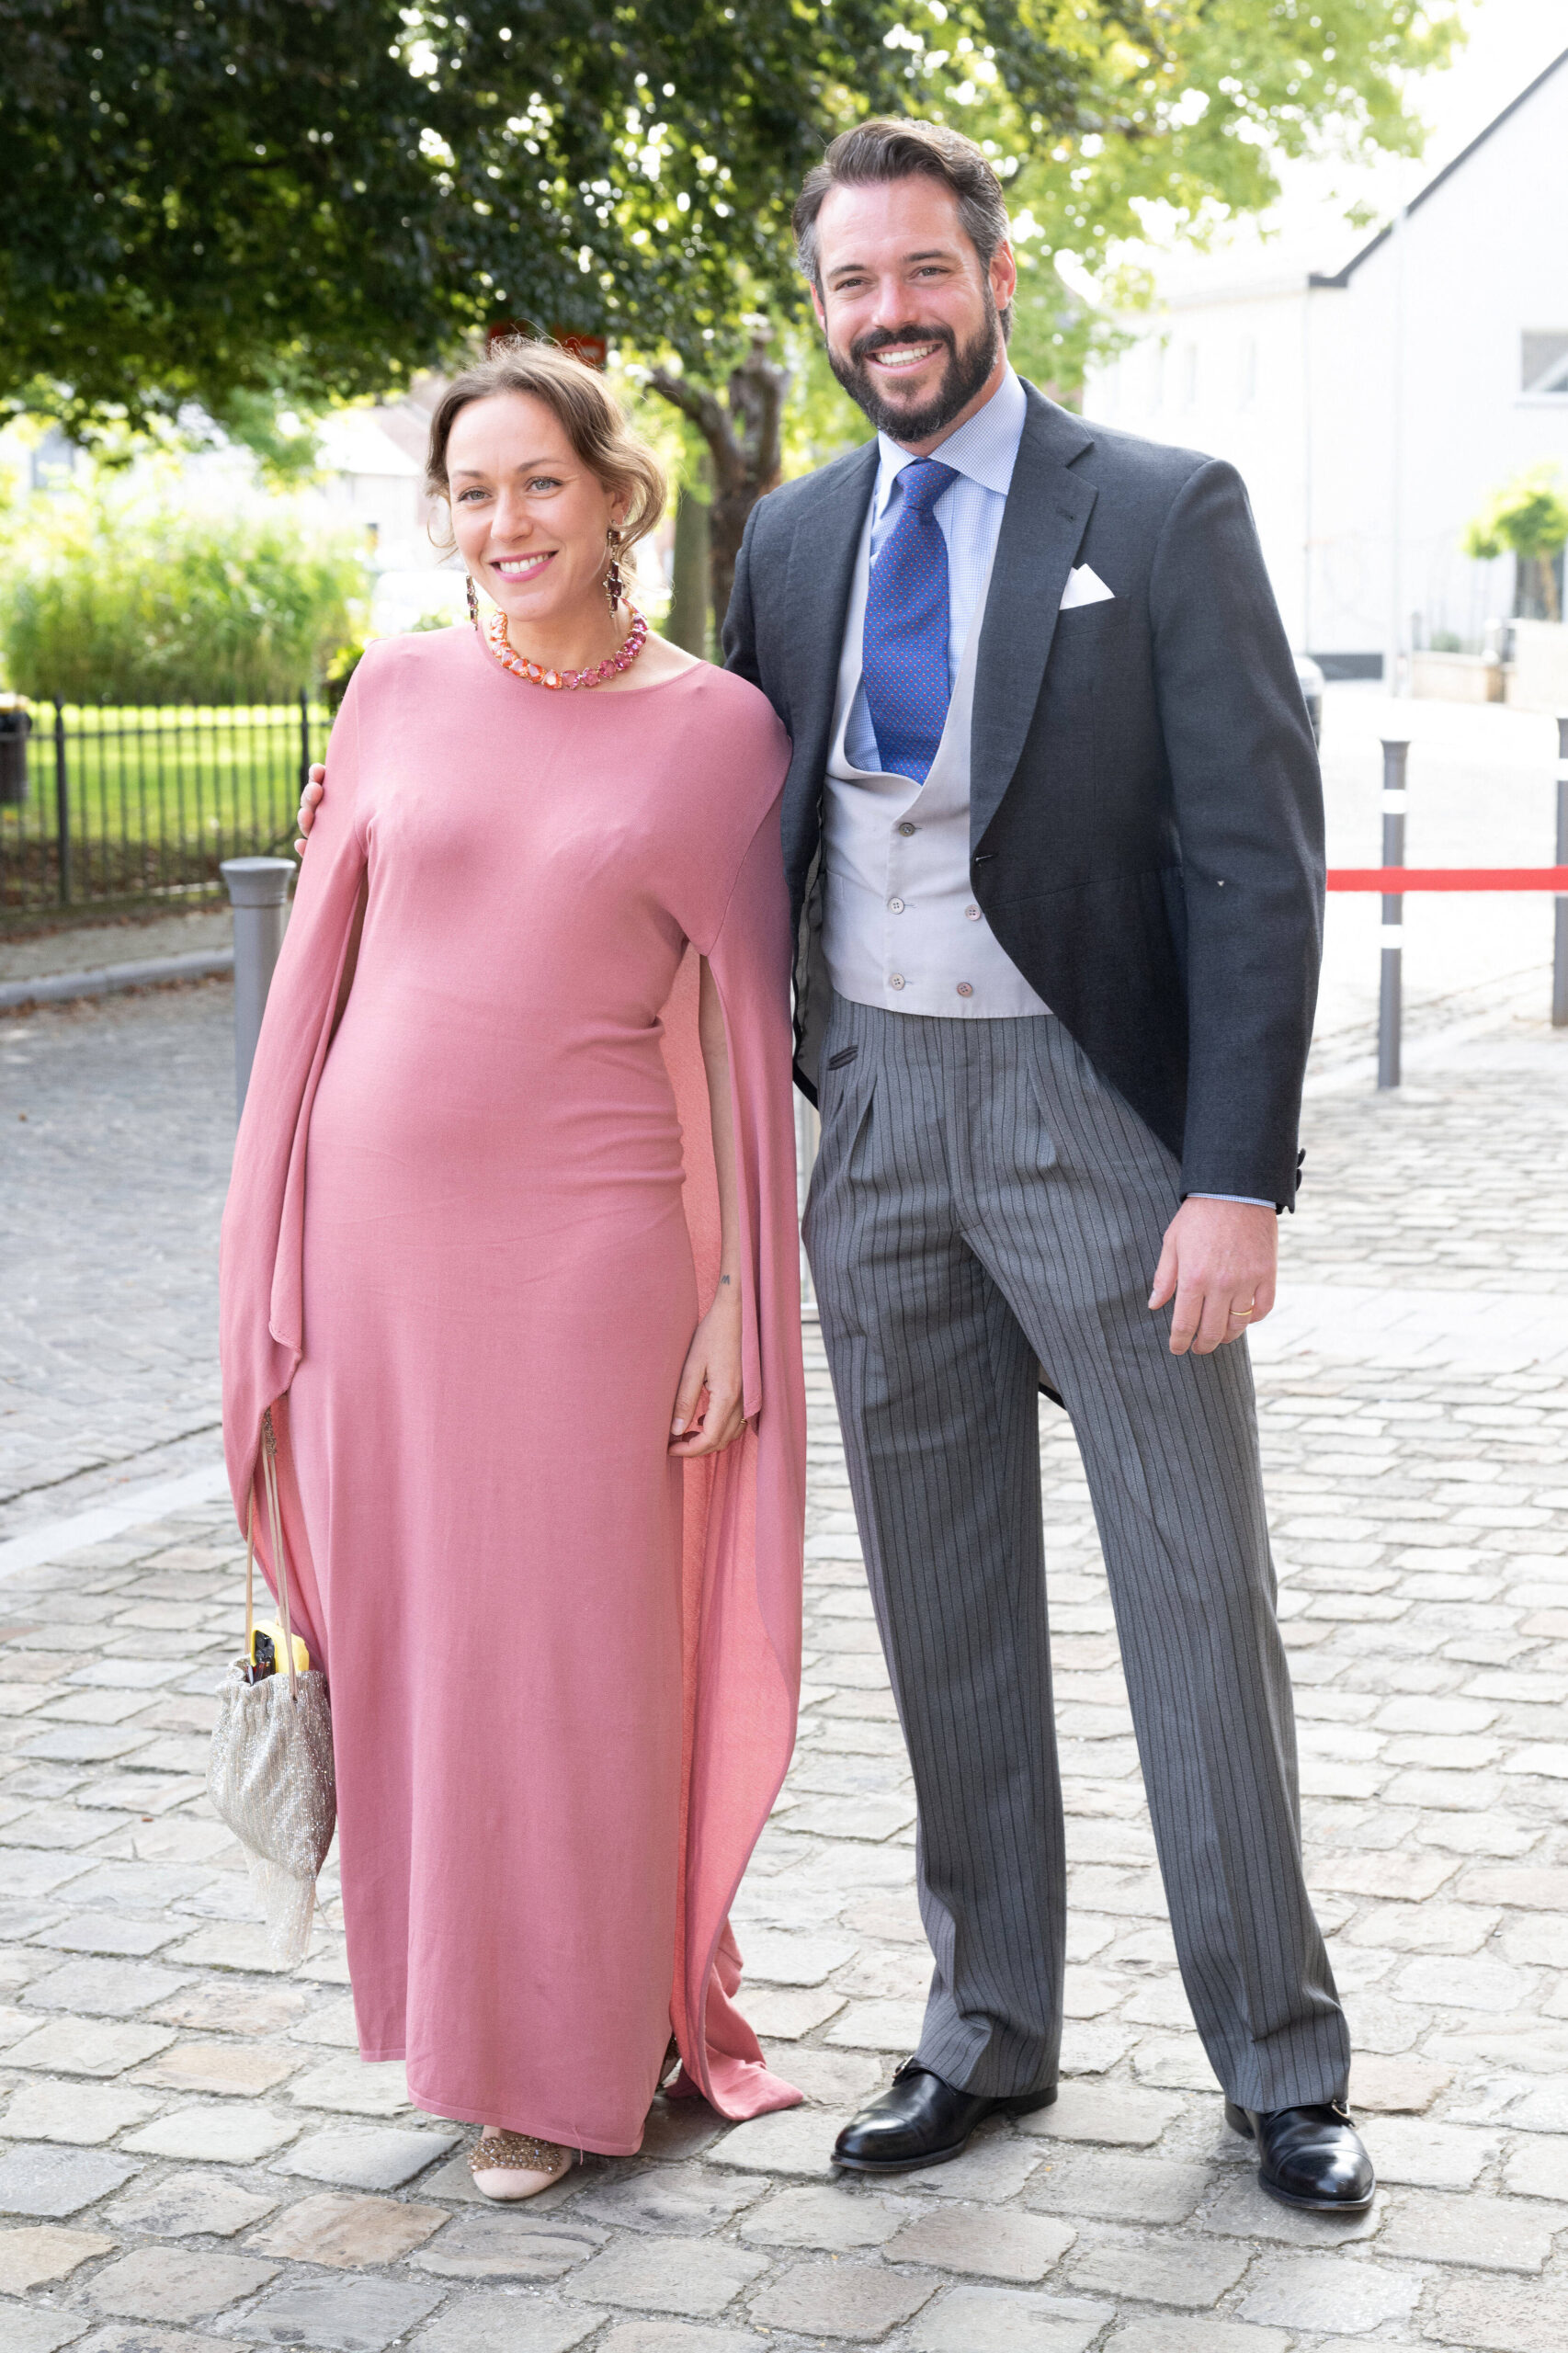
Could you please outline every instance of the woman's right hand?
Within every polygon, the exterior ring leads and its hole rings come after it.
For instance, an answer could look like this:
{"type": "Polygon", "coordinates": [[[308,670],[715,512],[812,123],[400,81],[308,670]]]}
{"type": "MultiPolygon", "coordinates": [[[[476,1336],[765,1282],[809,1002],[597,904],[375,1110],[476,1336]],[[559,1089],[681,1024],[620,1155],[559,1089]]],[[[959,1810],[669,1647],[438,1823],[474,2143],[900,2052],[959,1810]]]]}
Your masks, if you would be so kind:
{"type": "Polygon", "coordinates": [[[302,792],[297,817],[301,837],[296,839],[294,846],[298,855],[302,857],[307,847],[306,839],[312,826],[316,807],[324,795],[325,767],[322,763],[312,764],[308,771],[308,781],[302,792]]]}

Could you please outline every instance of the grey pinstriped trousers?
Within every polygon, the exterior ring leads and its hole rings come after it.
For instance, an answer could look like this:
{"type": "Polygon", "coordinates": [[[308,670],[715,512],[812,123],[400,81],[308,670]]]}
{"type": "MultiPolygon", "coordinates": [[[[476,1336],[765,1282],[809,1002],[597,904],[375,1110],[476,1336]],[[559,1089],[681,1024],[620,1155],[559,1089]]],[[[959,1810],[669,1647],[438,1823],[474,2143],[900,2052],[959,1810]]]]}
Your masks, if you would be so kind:
{"type": "Polygon", "coordinates": [[[1107,1564],[1145,1783],[1186,1991],[1216,2075],[1233,2101],[1262,2110],[1343,2097],[1349,2069],[1348,2033],[1302,1877],[1291,1689],[1276,1617],[1250,1369],[1244,1341],[1203,1358],[1169,1355],[1168,1319],[1145,1306],[1164,1231],[1179,1200],[1176,1162],[1053,1018],[947,1019],[895,1014],[835,998],[823,1053],[823,1137],[804,1223],[870,1586],[916,1785],[918,1895],[936,1964],[918,2057],[947,2081],[989,2096],[1020,2093],[1054,2082],[1059,2060],[1065,1904],[1063,1828],[1052,1716],[1038,1445],[1037,1360],[1066,1402],[1081,1448],[1107,1564]]]}

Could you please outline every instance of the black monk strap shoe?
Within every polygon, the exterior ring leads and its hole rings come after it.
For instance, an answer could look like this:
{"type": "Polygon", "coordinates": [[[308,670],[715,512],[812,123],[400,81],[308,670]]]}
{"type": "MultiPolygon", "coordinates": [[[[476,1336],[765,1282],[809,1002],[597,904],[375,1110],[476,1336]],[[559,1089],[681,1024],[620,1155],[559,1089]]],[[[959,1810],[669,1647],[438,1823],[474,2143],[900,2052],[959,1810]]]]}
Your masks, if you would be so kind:
{"type": "Polygon", "coordinates": [[[1022,2115],[1051,2104],[1057,2097],[1056,2086],[1032,2093],[1007,2097],[981,2096],[952,2086],[912,2058],[898,2068],[892,2085],[859,2112],[839,2134],[832,2161],[843,2168],[869,2173],[915,2170],[950,2161],[961,2154],[977,2125],[992,2114],[1022,2115]]]}
{"type": "Polygon", "coordinates": [[[1372,2164],[1343,2103],[1294,2107],[1260,2113],[1225,2103],[1225,2119],[1233,2131],[1256,2142],[1259,2158],[1257,2177],[1262,2188],[1279,2203],[1294,2208],[1328,2213],[1357,2214],[1368,2211],[1377,2187],[1372,2164]]]}

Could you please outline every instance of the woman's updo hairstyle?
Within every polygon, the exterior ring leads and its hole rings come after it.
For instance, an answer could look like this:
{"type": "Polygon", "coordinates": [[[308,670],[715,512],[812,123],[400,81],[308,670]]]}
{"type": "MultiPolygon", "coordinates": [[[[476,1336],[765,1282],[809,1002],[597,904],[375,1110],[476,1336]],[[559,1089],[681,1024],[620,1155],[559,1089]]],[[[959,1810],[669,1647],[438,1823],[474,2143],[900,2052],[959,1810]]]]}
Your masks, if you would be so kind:
{"type": "MultiPolygon", "coordinates": [[[[626,552],[658,525],[666,499],[666,476],[654,452],[631,427],[620,404],[597,371],[558,345],[520,336],[497,339],[485,359],[462,372],[447,387],[432,416],[426,472],[426,494],[449,504],[448,446],[455,417],[471,403],[500,394],[520,393],[541,401],[559,419],[577,457],[608,491],[626,496],[629,508],[621,530],[621,548],[626,552]]],[[[442,545],[454,546],[449,519],[442,545]]]]}

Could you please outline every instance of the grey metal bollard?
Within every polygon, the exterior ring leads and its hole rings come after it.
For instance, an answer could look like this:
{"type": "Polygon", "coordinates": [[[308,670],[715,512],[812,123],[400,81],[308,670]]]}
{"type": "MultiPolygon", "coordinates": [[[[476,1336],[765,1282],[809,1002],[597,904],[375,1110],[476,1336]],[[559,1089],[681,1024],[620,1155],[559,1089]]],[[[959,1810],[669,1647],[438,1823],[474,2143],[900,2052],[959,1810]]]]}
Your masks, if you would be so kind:
{"type": "MultiPolygon", "coordinates": [[[[1377,1085],[1380,1090],[1396,1088],[1401,1083],[1402,983],[1403,960],[1403,894],[1383,894],[1381,902],[1381,948],[1377,1085]]],[[[1409,738],[1383,738],[1382,864],[1386,869],[1405,865],[1406,781],[1409,738]]]]}
{"type": "Polygon", "coordinates": [[[298,868],[292,858],[249,857],[225,860],[220,870],[233,908],[236,1108],[242,1113],[270,983],[282,942],[287,913],[289,885],[298,868]]]}
{"type": "MultiPolygon", "coordinates": [[[[1554,938],[1551,1023],[1553,1027],[1568,1028],[1568,897],[1558,895],[1554,904],[1554,938]]],[[[1556,777],[1556,813],[1555,863],[1568,867],[1568,712],[1557,715],[1559,740],[1556,777]]]]}

